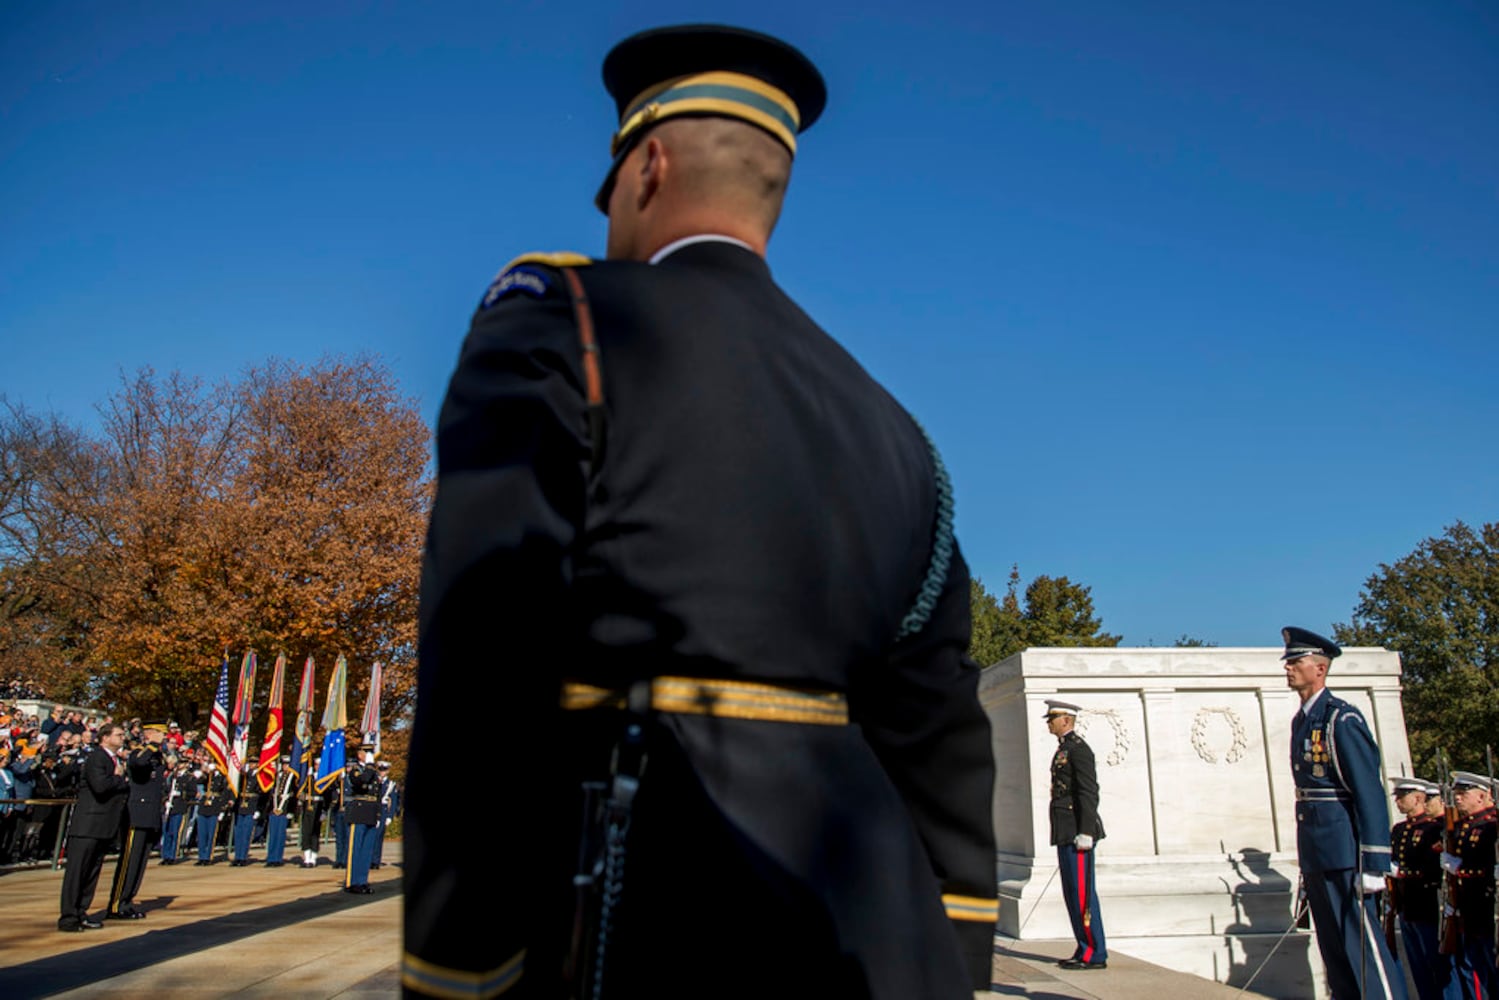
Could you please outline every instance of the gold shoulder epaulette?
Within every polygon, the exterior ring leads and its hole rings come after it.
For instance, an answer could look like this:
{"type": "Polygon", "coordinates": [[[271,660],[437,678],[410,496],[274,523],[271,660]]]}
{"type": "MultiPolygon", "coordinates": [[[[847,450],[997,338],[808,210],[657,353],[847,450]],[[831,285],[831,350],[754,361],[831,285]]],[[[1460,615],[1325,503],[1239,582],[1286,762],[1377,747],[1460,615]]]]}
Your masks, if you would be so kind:
{"type": "Polygon", "coordinates": [[[553,267],[579,267],[586,266],[592,263],[592,259],[584,255],[572,252],[564,251],[560,252],[534,252],[523,254],[512,260],[501,270],[502,274],[514,267],[525,264],[541,264],[553,267]]]}

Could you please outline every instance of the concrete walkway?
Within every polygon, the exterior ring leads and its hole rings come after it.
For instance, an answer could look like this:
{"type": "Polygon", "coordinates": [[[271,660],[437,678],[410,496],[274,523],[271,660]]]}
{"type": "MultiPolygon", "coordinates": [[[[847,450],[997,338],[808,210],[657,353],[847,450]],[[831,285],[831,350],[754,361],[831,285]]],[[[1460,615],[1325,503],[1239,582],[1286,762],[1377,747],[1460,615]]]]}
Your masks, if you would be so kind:
{"type": "MultiPolygon", "coordinates": [[[[136,903],[149,917],[138,921],[106,921],[102,929],[69,935],[55,930],[62,873],[48,868],[0,869],[0,981],[9,997],[123,998],[149,996],[155,999],[221,997],[374,999],[399,996],[400,913],[400,844],[386,844],[386,866],[371,873],[372,895],[358,896],[342,892],[342,874],[325,860],[317,869],[262,867],[258,847],[248,867],[151,864],[136,903]]],[[[1107,970],[1067,972],[1054,963],[1071,952],[1071,941],[1002,941],[996,951],[994,996],[1058,1000],[1162,1000],[1166,998],[1229,1000],[1239,991],[1114,953],[1107,970]]],[[[95,917],[105,905],[115,859],[108,859],[101,879],[95,917]]]]}

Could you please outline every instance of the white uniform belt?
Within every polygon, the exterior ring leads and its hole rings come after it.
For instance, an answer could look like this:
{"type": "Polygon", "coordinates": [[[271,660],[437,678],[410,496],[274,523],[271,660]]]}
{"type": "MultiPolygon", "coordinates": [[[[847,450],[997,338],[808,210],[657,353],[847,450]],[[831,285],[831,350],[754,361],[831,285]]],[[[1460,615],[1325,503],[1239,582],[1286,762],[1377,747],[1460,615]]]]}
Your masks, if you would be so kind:
{"type": "Polygon", "coordinates": [[[1340,789],[1324,788],[1303,788],[1297,787],[1295,791],[1295,797],[1297,801],[1352,801],[1352,795],[1340,789]]]}

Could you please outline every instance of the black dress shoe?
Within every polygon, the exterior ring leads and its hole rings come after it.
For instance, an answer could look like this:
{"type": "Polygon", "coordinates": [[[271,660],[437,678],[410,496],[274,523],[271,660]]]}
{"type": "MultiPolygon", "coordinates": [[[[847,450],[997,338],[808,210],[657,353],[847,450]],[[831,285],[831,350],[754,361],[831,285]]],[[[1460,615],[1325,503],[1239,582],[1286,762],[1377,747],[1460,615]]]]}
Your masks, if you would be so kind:
{"type": "Polygon", "coordinates": [[[67,932],[71,933],[84,931],[82,924],[76,921],[58,921],[57,929],[62,932],[67,932]]]}
{"type": "Polygon", "coordinates": [[[99,929],[104,926],[102,922],[85,917],[80,922],[80,927],[88,929],[99,929]]]}
{"type": "Polygon", "coordinates": [[[366,884],[354,885],[346,887],[345,891],[354,894],[372,894],[372,888],[366,884]]]}
{"type": "Polygon", "coordinates": [[[121,920],[134,920],[145,919],[146,914],[133,908],[129,908],[116,912],[107,913],[104,919],[121,920]]]}
{"type": "Polygon", "coordinates": [[[1091,961],[1087,962],[1075,959],[1069,959],[1059,964],[1063,969],[1074,970],[1097,969],[1103,969],[1107,968],[1106,960],[1091,961]]]}
{"type": "Polygon", "coordinates": [[[279,861],[271,862],[273,861],[268,861],[264,863],[264,867],[281,867],[284,863],[279,861]]]}

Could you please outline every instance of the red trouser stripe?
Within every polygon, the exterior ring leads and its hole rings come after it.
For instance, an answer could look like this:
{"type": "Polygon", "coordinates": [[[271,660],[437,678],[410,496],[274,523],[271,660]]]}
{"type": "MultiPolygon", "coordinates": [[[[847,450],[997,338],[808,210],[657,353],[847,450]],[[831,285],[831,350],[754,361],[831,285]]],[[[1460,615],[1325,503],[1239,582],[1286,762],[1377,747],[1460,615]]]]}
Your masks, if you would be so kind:
{"type": "Polygon", "coordinates": [[[1083,925],[1087,942],[1087,946],[1081,958],[1082,962],[1090,962],[1095,950],[1091,928],[1091,920],[1086,870],[1086,852],[1078,851],[1076,855],[1077,859],[1077,877],[1080,918],[1083,925]]]}

